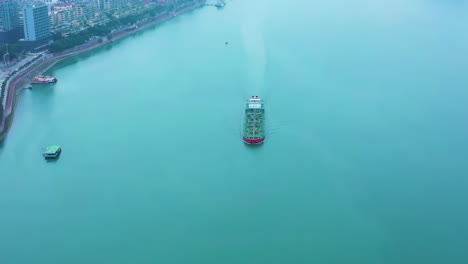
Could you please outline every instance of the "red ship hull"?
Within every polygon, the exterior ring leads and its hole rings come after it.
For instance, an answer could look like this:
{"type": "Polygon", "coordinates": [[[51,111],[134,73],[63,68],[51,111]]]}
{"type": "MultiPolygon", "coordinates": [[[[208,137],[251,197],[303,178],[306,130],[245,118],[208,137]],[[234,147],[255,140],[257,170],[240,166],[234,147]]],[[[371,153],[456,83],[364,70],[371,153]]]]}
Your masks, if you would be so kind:
{"type": "Polygon", "coordinates": [[[264,137],[259,139],[248,139],[244,137],[243,139],[245,143],[252,144],[259,144],[263,142],[265,138],[264,137]]]}

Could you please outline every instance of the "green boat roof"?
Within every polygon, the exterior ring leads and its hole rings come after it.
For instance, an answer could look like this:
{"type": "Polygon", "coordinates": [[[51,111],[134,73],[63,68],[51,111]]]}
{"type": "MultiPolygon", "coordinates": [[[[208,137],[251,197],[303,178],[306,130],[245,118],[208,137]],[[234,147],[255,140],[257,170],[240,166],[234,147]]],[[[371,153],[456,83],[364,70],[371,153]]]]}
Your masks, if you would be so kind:
{"type": "Polygon", "coordinates": [[[44,152],[44,153],[49,154],[53,154],[57,152],[60,148],[61,147],[57,145],[54,145],[46,147],[45,151],[44,152]]]}

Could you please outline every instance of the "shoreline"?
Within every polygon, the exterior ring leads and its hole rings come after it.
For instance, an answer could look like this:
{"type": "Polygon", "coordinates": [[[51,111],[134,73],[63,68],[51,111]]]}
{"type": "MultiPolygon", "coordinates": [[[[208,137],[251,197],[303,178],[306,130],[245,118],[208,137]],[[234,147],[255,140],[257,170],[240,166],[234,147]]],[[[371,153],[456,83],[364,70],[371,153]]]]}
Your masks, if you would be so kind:
{"type": "Polygon", "coordinates": [[[18,83],[23,83],[23,85],[18,85],[19,87],[24,86],[24,82],[29,83],[31,78],[36,75],[41,74],[49,70],[61,61],[69,58],[104,46],[115,41],[120,40],[137,32],[142,31],[150,27],[166,21],[179,15],[195,9],[204,6],[204,1],[200,1],[203,3],[196,3],[179,9],[173,13],[166,14],[159,17],[155,17],[154,20],[142,25],[135,29],[130,31],[122,32],[116,36],[112,36],[112,39],[86,47],[81,50],[77,47],[72,48],[68,51],[58,53],[52,57],[36,64],[31,65],[20,75],[11,81],[8,88],[6,88],[8,91],[7,105],[4,110],[3,115],[4,113],[3,121],[0,125],[0,144],[6,138],[13,122],[15,111],[19,100],[20,93],[16,93],[21,90],[16,87],[18,83]],[[40,69],[42,66],[46,66],[44,68],[40,69]]]}

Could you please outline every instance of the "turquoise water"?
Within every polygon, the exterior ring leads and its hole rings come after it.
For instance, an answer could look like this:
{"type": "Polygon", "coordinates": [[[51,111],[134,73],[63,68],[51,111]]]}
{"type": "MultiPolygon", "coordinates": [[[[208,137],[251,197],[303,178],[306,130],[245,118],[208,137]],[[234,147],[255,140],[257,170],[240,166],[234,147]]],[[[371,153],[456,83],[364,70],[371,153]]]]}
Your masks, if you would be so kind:
{"type": "Polygon", "coordinates": [[[58,84],[23,92],[10,133],[0,146],[0,263],[227,263],[357,263],[361,264],[468,263],[468,191],[468,88],[468,5],[466,1],[403,0],[389,1],[356,0],[352,1],[325,0],[292,2],[231,0],[223,11],[210,7],[201,8],[101,49],[64,62],[49,73],[59,78],[58,84]],[[261,95],[266,101],[267,141],[258,147],[245,146],[241,141],[244,100],[251,95],[261,95]],[[59,143],[64,150],[58,162],[45,162],[41,156],[42,147],[59,143]]]}

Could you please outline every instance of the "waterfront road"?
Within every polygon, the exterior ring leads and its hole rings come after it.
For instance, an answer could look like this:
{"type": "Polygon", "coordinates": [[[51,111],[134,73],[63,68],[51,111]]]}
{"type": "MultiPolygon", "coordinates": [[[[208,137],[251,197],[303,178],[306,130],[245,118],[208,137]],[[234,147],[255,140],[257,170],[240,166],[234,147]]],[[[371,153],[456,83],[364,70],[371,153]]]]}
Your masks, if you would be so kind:
{"type": "Polygon", "coordinates": [[[124,30],[114,34],[111,40],[101,42],[95,41],[84,44],[81,46],[73,48],[67,51],[52,55],[47,55],[41,60],[32,65],[14,78],[7,89],[7,102],[4,111],[3,120],[0,124],[0,142],[7,132],[8,128],[7,120],[9,119],[14,107],[14,99],[16,95],[16,85],[26,78],[30,78],[34,74],[38,74],[45,71],[54,65],[59,61],[68,57],[73,56],[86,51],[102,46],[106,44],[122,38],[153,25],[164,21],[173,17],[179,15],[202,5],[200,2],[196,4],[182,7],[174,13],[167,13],[151,20],[143,23],[136,29],[128,31],[124,30]],[[35,72],[44,65],[46,65],[45,68],[35,72]],[[49,65],[46,64],[50,61],[49,65]],[[47,56],[51,56],[48,59],[47,56]]]}

